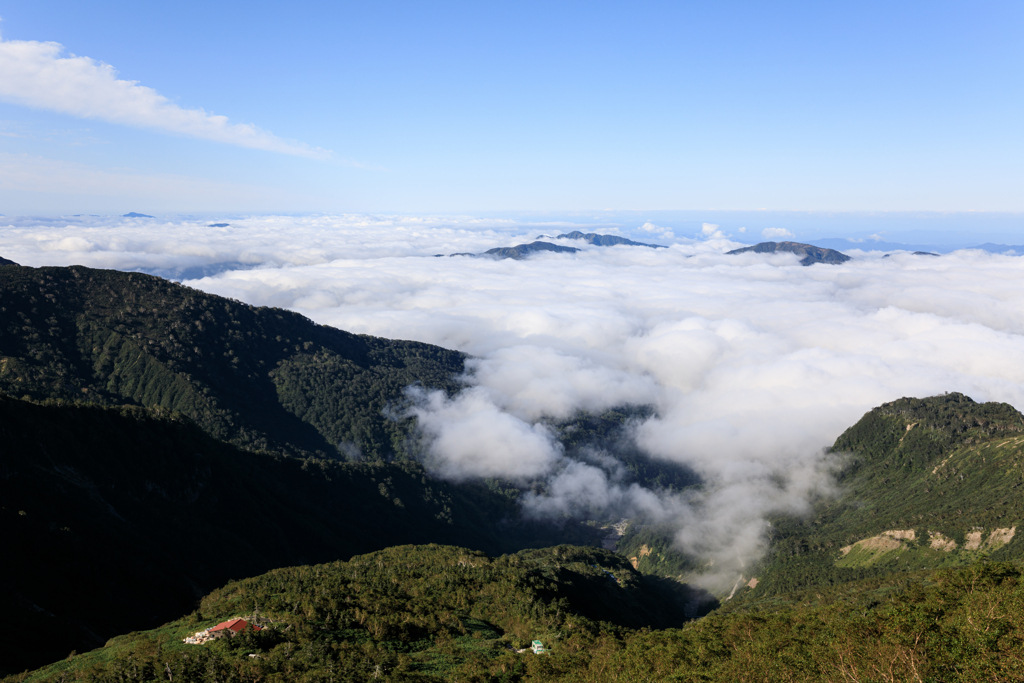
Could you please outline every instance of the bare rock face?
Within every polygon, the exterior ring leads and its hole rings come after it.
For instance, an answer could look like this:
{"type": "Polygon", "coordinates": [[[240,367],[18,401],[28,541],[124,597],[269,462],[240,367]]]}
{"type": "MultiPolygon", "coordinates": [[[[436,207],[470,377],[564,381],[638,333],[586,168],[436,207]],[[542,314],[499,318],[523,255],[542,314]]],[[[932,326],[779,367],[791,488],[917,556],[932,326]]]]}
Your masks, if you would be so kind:
{"type": "Polygon", "coordinates": [[[806,267],[816,263],[839,264],[851,260],[851,257],[832,249],[822,248],[807,244],[792,242],[765,242],[752,246],[730,251],[726,254],[739,254],[748,252],[765,253],[787,252],[796,254],[801,257],[800,263],[806,267]]]}

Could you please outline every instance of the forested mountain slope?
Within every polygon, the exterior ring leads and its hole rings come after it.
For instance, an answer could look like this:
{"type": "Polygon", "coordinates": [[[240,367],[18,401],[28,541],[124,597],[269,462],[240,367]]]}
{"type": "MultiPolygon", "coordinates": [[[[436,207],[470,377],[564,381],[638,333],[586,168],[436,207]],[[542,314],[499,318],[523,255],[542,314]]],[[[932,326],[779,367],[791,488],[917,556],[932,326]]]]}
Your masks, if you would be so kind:
{"type": "Polygon", "coordinates": [[[156,630],[117,637],[97,651],[73,656],[36,672],[8,677],[3,683],[78,681],[93,683],[164,680],[181,682],[266,681],[361,683],[370,680],[417,683],[442,680],[552,683],[667,681],[702,683],[926,680],[953,683],[1020,680],[1024,675],[1024,591],[1020,567],[1006,563],[908,576],[890,583],[860,583],[845,596],[758,611],[715,613],[679,628],[633,630],[639,624],[681,626],[671,615],[681,596],[641,575],[615,555],[595,549],[564,546],[495,558],[460,547],[399,547],[333,564],[282,569],[230,584],[206,597],[196,612],[156,630]],[[183,639],[235,616],[263,628],[202,644],[184,644],[183,639]],[[538,639],[547,651],[538,655],[525,648],[538,639]]]}
{"type": "Polygon", "coordinates": [[[999,559],[1019,558],[1024,550],[1024,416],[1007,403],[977,403],[959,392],[924,399],[904,398],[875,408],[839,437],[831,449],[844,460],[839,477],[841,496],[820,503],[815,514],[806,519],[782,518],[773,521],[772,550],[758,576],[760,593],[798,590],[808,585],[829,584],[892,572],[964,564],[984,556],[999,559]]]}
{"type": "MultiPolygon", "coordinates": [[[[1023,557],[1024,511],[1024,417],[1014,407],[1001,403],[978,403],[958,392],[923,399],[905,398],[875,408],[837,438],[831,449],[838,462],[838,495],[818,501],[809,517],[776,517],[771,520],[769,555],[746,572],[738,588],[756,578],[756,588],[739,592],[740,598],[756,598],[882,576],[897,572],[963,565],[983,557],[1006,559],[1023,557]]],[[[672,547],[674,528],[638,521],[630,525],[616,549],[643,571],[686,579],[701,569],[699,558],[689,557],[672,547]]]]}
{"type": "Polygon", "coordinates": [[[314,323],[286,310],[253,307],[147,275],[81,267],[39,268],[0,265],[0,390],[17,397],[74,399],[106,404],[157,406],[185,414],[213,436],[246,448],[338,457],[340,451],[372,459],[404,455],[405,426],[381,414],[389,402],[400,400],[404,388],[416,382],[453,391],[464,361],[462,354],[427,344],[356,335],[314,323]]]}
{"type": "Polygon", "coordinates": [[[289,680],[314,680],[333,675],[339,680],[409,680],[490,666],[495,658],[514,665],[537,656],[514,653],[538,639],[558,653],[590,643],[598,634],[621,635],[625,628],[681,626],[685,622],[683,604],[697,595],[676,584],[641,576],[618,556],[600,549],[563,546],[491,558],[478,551],[434,544],[427,546],[404,546],[325,565],[286,568],[232,583],[204,598],[196,613],[153,632],[114,639],[105,649],[67,660],[76,678],[103,681],[118,675],[132,658],[144,668],[141,680],[159,677],[165,666],[180,680],[222,679],[237,675],[239,663],[260,665],[241,675],[245,679],[283,674],[289,680]],[[265,627],[263,631],[205,645],[183,645],[182,638],[237,615],[265,627]]]}
{"type": "Polygon", "coordinates": [[[247,452],[213,439],[179,414],[153,409],[31,403],[0,396],[0,531],[4,556],[0,573],[0,672],[17,671],[98,646],[115,634],[153,626],[190,610],[197,598],[230,579],[251,576],[275,567],[335,560],[401,543],[455,543],[497,553],[564,542],[596,542],[596,532],[570,523],[560,527],[520,521],[515,501],[482,485],[454,485],[430,479],[417,463],[305,461],[273,454],[247,452]]]}
{"type": "MultiPolygon", "coordinates": [[[[620,547],[634,563],[591,548],[559,547],[490,559],[478,551],[494,554],[564,542],[593,543],[597,532],[570,522],[559,528],[519,522],[515,488],[432,481],[406,450],[409,423],[388,418],[406,386],[418,382],[453,392],[464,356],[430,345],[351,335],[282,310],[252,307],[145,275],[88,269],[0,267],[0,528],[8,561],[0,564],[0,674],[94,647],[115,634],[154,626],[189,611],[200,596],[235,577],[254,576],[211,594],[196,613],[153,632],[129,634],[88,655],[76,655],[31,677],[42,680],[368,680],[578,681],[693,680],[1020,680],[1024,584],[1018,565],[991,563],[933,573],[984,559],[1017,560],[1024,552],[1024,416],[1006,404],[979,404],[960,394],[893,401],[871,411],[835,441],[841,495],[820,501],[809,517],[772,519],[770,553],[736,585],[756,577],[711,617],[677,630],[633,631],[639,626],[676,627],[702,603],[695,591],[639,572],[675,576],[700,570],[699,561],[670,548],[671,530],[636,525],[620,547]],[[249,616],[271,628],[205,646],[185,646],[179,638],[229,616],[249,616]],[[546,657],[509,652],[537,636],[553,647],[546,657]],[[394,548],[338,564],[352,555],[406,543],[442,543],[462,547],[394,548]],[[342,462],[341,454],[361,456],[362,462],[342,462]]],[[[601,446],[649,410],[636,406],[552,424],[567,449],[601,446]]],[[[622,447],[623,471],[647,485],[679,490],[701,485],[695,474],[622,447]]]]}

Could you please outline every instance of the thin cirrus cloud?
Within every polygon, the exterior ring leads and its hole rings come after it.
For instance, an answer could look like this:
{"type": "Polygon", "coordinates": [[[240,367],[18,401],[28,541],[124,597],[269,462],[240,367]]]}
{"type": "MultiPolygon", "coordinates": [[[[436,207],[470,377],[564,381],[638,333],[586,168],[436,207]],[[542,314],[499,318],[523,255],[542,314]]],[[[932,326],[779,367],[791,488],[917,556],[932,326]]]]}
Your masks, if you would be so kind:
{"type": "Polygon", "coordinates": [[[317,159],[329,158],[332,152],[301,143],[282,139],[251,124],[232,123],[224,116],[212,114],[201,109],[185,109],[173,103],[155,90],[132,81],[119,79],[114,66],[83,56],[61,56],[65,48],[58,42],[0,40],[0,100],[81,117],[161,131],[243,147],[317,159]]]}

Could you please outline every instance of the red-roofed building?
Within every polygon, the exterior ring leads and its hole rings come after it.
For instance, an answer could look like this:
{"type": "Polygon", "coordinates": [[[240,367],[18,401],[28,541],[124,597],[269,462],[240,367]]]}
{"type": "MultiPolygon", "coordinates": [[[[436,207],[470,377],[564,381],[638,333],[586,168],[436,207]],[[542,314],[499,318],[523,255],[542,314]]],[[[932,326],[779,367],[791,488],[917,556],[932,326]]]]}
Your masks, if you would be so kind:
{"type": "MultiPolygon", "coordinates": [[[[244,619],[239,618],[223,622],[209,629],[210,634],[223,632],[223,635],[236,635],[245,629],[250,626],[244,619]]],[[[261,628],[253,624],[251,628],[256,631],[262,630],[261,628]]]]}

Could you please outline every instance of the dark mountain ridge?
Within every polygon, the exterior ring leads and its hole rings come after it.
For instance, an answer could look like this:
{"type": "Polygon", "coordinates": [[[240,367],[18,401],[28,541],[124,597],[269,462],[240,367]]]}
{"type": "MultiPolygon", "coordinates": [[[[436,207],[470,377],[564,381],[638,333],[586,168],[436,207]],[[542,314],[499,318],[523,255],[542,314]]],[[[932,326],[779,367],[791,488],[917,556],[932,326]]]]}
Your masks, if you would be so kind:
{"type": "MultiPolygon", "coordinates": [[[[498,260],[506,259],[523,260],[538,252],[573,253],[580,251],[579,249],[562,245],[556,245],[549,242],[538,241],[527,244],[522,244],[510,247],[493,248],[481,253],[462,252],[449,254],[449,257],[464,256],[478,258],[490,258],[498,260]]],[[[436,254],[435,257],[442,257],[444,254],[436,254]]]]}
{"type": "Polygon", "coordinates": [[[154,626],[191,609],[198,597],[232,578],[250,576],[281,566],[326,562],[403,543],[453,543],[498,553],[565,542],[597,542],[598,531],[571,524],[561,526],[521,521],[515,497],[481,484],[456,485],[432,479],[417,463],[307,461],[270,454],[247,452],[209,437],[182,415],[163,410],[75,405],[54,401],[44,406],[0,396],[0,531],[7,560],[0,565],[0,672],[9,673],[99,646],[112,635],[154,626]]]}
{"type": "MultiPolygon", "coordinates": [[[[653,248],[668,248],[664,245],[638,242],[618,236],[612,235],[605,235],[594,233],[584,233],[580,231],[574,231],[558,235],[553,239],[566,239],[581,240],[593,245],[606,247],[622,245],[627,246],[639,246],[653,248]]],[[[536,239],[543,239],[547,236],[541,235],[536,239]]]]}
{"type": "Polygon", "coordinates": [[[801,257],[800,263],[804,266],[809,266],[816,263],[837,264],[851,260],[851,257],[831,249],[822,248],[807,244],[786,241],[784,242],[764,242],[751,246],[725,252],[730,255],[752,252],[757,253],[771,253],[782,252],[793,253],[801,257]]]}
{"type": "Polygon", "coordinates": [[[454,253],[449,256],[464,256],[522,260],[540,252],[573,253],[580,251],[578,248],[555,244],[541,240],[548,239],[564,239],[581,240],[587,243],[605,247],[621,245],[630,246],[639,246],[653,248],[668,248],[663,245],[650,244],[638,242],[617,236],[575,231],[569,233],[561,234],[553,238],[545,235],[538,235],[537,241],[527,244],[522,244],[511,247],[494,248],[478,254],[472,253],[454,253]]]}
{"type": "Polygon", "coordinates": [[[574,253],[580,251],[579,249],[562,245],[556,245],[548,242],[538,241],[531,242],[533,243],[517,245],[513,247],[495,248],[486,251],[477,256],[489,257],[499,259],[510,259],[521,260],[526,258],[533,254],[541,252],[570,253],[574,253]]]}
{"type": "Polygon", "coordinates": [[[147,275],[81,267],[39,268],[0,266],[0,392],[36,399],[56,398],[112,405],[156,406],[183,413],[214,437],[248,448],[338,458],[345,452],[372,459],[404,457],[409,421],[396,421],[384,415],[385,406],[401,403],[404,387],[417,383],[455,392],[465,357],[460,353],[422,343],[381,339],[319,325],[291,311],[251,306],[147,275]]]}

